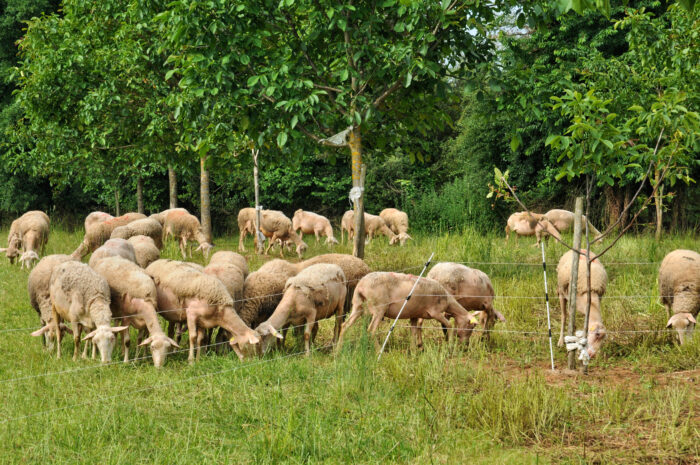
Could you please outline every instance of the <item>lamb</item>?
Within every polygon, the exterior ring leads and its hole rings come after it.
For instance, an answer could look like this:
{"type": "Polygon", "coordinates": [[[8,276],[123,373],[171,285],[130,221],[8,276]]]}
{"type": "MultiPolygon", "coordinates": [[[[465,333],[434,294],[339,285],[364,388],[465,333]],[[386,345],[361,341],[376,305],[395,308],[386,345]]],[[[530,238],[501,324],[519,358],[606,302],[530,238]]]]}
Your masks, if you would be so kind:
{"type": "MultiPolygon", "coordinates": [[[[300,260],[307,249],[307,245],[299,237],[293,229],[291,220],[280,211],[266,210],[261,213],[261,221],[260,230],[264,236],[270,238],[268,246],[265,251],[266,256],[269,250],[278,238],[283,242],[289,240],[293,241],[296,245],[296,252],[300,260]]],[[[280,256],[283,257],[283,246],[280,249],[280,256]]]]}
{"type": "Polygon", "coordinates": [[[407,233],[408,227],[408,215],[404,212],[394,208],[388,208],[381,211],[379,215],[385,222],[390,229],[397,235],[401,246],[405,245],[407,240],[412,240],[412,237],[407,233]]]}
{"type": "MultiPolygon", "coordinates": [[[[170,235],[178,239],[183,258],[187,257],[186,253],[187,241],[192,240],[196,241],[200,244],[195,251],[201,250],[205,258],[208,258],[210,251],[214,246],[208,241],[203,232],[199,220],[194,216],[184,211],[171,211],[166,217],[164,221],[163,232],[163,241],[170,235]]],[[[190,248],[189,253],[190,258],[192,253],[190,248]]]]}
{"type": "Polygon", "coordinates": [[[14,264],[14,260],[19,254],[20,249],[24,250],[19,259],[23,269],[25,266],[29,269],[39,258],[37,251],[39,251],[43,254],[48,240],[50,227],[50,219],[44,212],[38,211],[28,211],[19,218],[12,222],[8,236],[8,248],[0,249],[0,253],[5,252],[11,264],[14,264]]]}
{"type": "MultiPolygon", "coordinates": [[[[573,227],[575,216],[575,214],[569,211],[560,209],[552,209],[545,213],[544,216],[548,221],[558,232],[563,233],[567,231],[573,227]]],[[[592,234],[594,238],[592,242],[599,241],[601,234],[589,221],[587,222],[589,231],[592,234]]],[[[548,233],[551,233],[550,229],[544,230],[543,226],[540,226],[536,231],[538,239],[542,236],[546,237],[548,233]]],[[[582,216],[582,221],[587,221],[585,215],[582,216]]]]}
{"type": "Polygon", "coordinates": [[[145,218],[143,219],[134,221],[126,225],[114,229],[111,235],[111,238],[117,238],[128,239],[131,237],[139,235],[147,236],[153,239],[155,245],[161,250],[163,245],[162,243],[163,227],[158,221],[152,218],[145,218]]]}
{"type": "Polygon", "coordinates": [[[174,261],[158,260],[147,267],[146,272],[153,277],[158,293],[158,305],[163,315],[172,322],[175,318],[186,319],[189,333],[189,361],[193,362],[195,358],[194,351],[196,345],[198,359],[201,351],[201,344],[205,330],[219,326],[232,334],[230,345],[242,361],[246,353],[255,348],[260,341],[259,335],[245,324],[235,311],[233,300],[223,284],[216,278],[189,266],[184,266],[179,262],[174,261]]]}
{"type": "MultiPolygon", "coordinates": [[[[364,215],[365,221],[366,243],[369,243],[375,234],[383,234],[389,238],[389,244],[393,245],[399,242],[400,240],[399,236],[394,233],[380,216],[369,214],[365,212],[364,215]]],[[[354,212],[350,210],[345,213],[341,221],[341,235],[342,233],[342,229],[347,229],[349,241],[354,235],[354,212]]]]}
{"type": "Polygon", "coordinates": [[[110,290],[106,280],[94,271],[86,264],[71,260],[57,265],[52,272],[49,290],[52,307],[52,321],[42,328],[32,333],[33,336],[40,336],[51,330],[55,331],[57,344],[57,358],[61,358],[61,333],[59,324],[62,319],[70,322],[73,330],[74,348],[73,360],[77,360],[80,344],[80,335],[83,328],[95,328],[82,339],[92,341],[100,353],[102,362],[110,362],[115,340],[115,333],[127,330],[128,326],[111,327],[110,290]]]}
{"type": "Polygon", "coordinates": [[[91,225],[98,223],[104,222],[115,217],[110,214],[99,211],[95,211],[87,215],[84,222],[85,231],[87,232],[91,225]]]}
{"type": "Polygon", "coordinates": [[[97,262],[107,257],[111,257],[118,256],[130,261],[136,263],[135,249],[131,243],[123,239],[110,239],[92,253],[89,262],[89,266],[94,269],[97,262]]]}
{"type": "Polygon", "coordinates": [[[696,318],[700,309],[700,254],[694,251],[678,249],[671,252],[665,256],[660,266],[658,281],[660,298],[661,302],[666,308],[668,320],[667,329],[672,327],[677,331],[681,345],[692,337],[696,323],[696,318]]]}
{"type": "Polygon", "coordinates": [[[299,236],[303,241],[303,234],[314,234],[316,239],[317,244],[320,236],[325,236],[326,238],[325,244],[338,244],[338,242],[333,235],[333,230],[329,220],[324,216],[311,212],[298,209],[295,213],[292,219],[292,226],[295,231],[299,230],[299,236]]]}
{"type": "Polygon", "coordinates": [[[254,208],[244,208],[239,211],[238,218],[238,224],[240,233],[239,238],[239,252],[246,252],[245,247],[243,242],[245,238],[249,233],[255,237],[255,217],[256,213],[254,208]]]}
{"type": "Polygon", "coordinates": [[[91,225],[86,232],[82,242],[71,255],[73,258],[80,260],[87,254],[92,252],[99,247],[110,238],[113,231],[118,227],[140,219],[147,218],[142,213],[130,213],[101,222],[95,223],[91,225]]]}
{"type": "Polygon", "coordinates": [[[256,327],[270,316],[280,301],[282,297],[287,280],[297,273],[296,269],[290,269],[285,272],[279,272],[271,273],[264,270],[259,270],[249,275],[244,282],[243,295],[243,301],[239,313],[242,320],[251,327],[256,327]]]}
{"type": "Polygon", "coordinates": [[[263,351],[275,337],[282,339],[284,337],[277,331],[289,324],[296,325],[305,324],[304,337],[306,354],[310,356],[310,344],[314,330],[318,328],[317,321],[336,315],[336,326],[339,326],[347,291],[345,283],[346,279],[342,270],[339,266],[330,264],[316,264],[304,269],[297,275],[288,279],[286,283],[282,299],[272,315],[255,329],[263,338],[263,351]]]}
{"type": "Polygon", "coordinates": [[[237,253],[230,251],[218,251],[212,255],[209,264],[219,264],[224,263],[233,265],[237,266],[243,275],[244,279],[249,275],[249,269],[247,261],[243,256],[237,253]]]}
{"type": "Polygon", "coordinates": [[[505,322],[503,315],[492,307],[495,293],[489,277],[481,271],[456,263],[443,262],[435,265],[427,275],[428,278],[436,280],[467,310],[478,311],[480,322],[487,338],[497,319],[505,322]]]}
{"type": "MultiPolygon", "coordinates": [[[[417,326],[418,319],[434,318],[445,326],[449,326],[445,313],[455,318],[455,324],[458,338],[467,344],[476,321],[474,315],[468,312],[435,280],[405,274],[389,272],[372,272],[362,278],[355,289],[352,301],[352,311],[348,319],[342,326],[336,350],[341,347],[344,334],[364,312],[364,303],[373,317],[367,331],[374,336],[383,317],[395,319],[405,301],[406,305],[400,316],[410,320],[415,344],[421,347],[420,332],[417,326]],[[418,279],[413,297],[406,302],[406,297],[418,279]]],[[[375,344],[379,349],[379,343],[375,338],[375,344]]]]}
{"type": "Polygon", "coordinates": [[[148,217],[156,220],[163,226],[165,222],[166,217],[172,212],[181,212],[190,213],[184,208],[174,208],[172,209],[167,209],[159,213],[153,214],[148,217]]]}
{"type": "MultiPolygon", "coordinates": [[[[162,367],[171,347],[180,348],[174,340],[166,336],[160,325],[157,314],[157,292],[155,284],[149,275],[135,263],[118,256],[103,258],[93,268],[109,283],[112,315],[118,318],[122,324],[132,326],[144,334],[147,329],[149,336],[139,346],[150,345],[151,354],[155,367],[162,367]]],[[[129,330],[122,332],[122,345],[124,362],[128,362],[130,345],[129,330]]]]}
{"type": "MultiPolygon", "coordinates": [[[[589,317],[589,325],[587,339],[587,349],[588,355],[591,359],[597,354],[606,336],[606,330],[602,322],[601,307],[601,300],[606,291],[607,283],[607,274],[605,269],[598,259],[593,259],[591,266],[591,305],[589,317]]],[[[557,289],[560,303],[561,315],[561,321],[560,338],[558,344],[559,348],[564,345],[564,330],[566,323],[567,313],[566,309],[569,296],[569,286],[571,278],[572,255],[575,251],[569,250],[560,258],[557,268],[557,289]]],[[[578,312],[585,315],[588,299],[588,290],[585,249],[579,257],[576,308],[578,312]]]]}
{"type": "Polygon", "coordinates": [[[128,241],[133,247],[137,264],[144,269],[153,262],[160,258],[160,251],[158,247],[157,248],[154,241],[151,237],[140,235],[129,237],[128,241]]]}
{"type": "MultiPolygon", "coordinates": [[[[31,306],[36,310],[39,316],[42,327],[48,325],[52,325],[52,310],[49,290],[51,275],[54,268],[64,262],[73,260],[70,256],[59,254],[46,256],[40,260],[34,269],[29,273],[27,287],[29,297],[31,306]]],[[[51,350],[55,335],[52,331],[47,331],[43,342],[51,350]]],[[[61,329],[65,329],[65,325],[61,325],[61,329]]]]}

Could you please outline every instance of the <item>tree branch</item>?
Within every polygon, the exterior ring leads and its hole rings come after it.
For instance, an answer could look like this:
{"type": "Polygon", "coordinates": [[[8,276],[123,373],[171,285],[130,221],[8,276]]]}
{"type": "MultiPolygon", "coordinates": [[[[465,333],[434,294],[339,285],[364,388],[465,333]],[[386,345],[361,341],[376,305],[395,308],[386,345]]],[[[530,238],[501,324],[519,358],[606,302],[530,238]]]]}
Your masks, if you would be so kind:
{"type": "Polygon", "coordinates": [[[376,99],[374,101],[371,106],[377,107],[390,95],[395,91],[401,86],[400,80],[397,80],[376,99]]]}

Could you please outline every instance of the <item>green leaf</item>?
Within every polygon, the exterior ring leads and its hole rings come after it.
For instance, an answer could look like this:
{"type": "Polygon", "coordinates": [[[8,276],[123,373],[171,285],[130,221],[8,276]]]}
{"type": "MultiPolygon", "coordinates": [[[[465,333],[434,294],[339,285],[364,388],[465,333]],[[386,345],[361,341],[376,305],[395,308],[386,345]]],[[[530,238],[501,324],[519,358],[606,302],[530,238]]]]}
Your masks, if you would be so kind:
{"type": "Polygon", "coordinates": [[[178,70],[176,69],[171,69],[165,74],[165,78],[164,78],[166,81],[170,79],[178,70]]]}
{"type": "Polygon", "coordinates": [[[244,54],[242,54],[239,59],[241,64],[245,65],[244,66],[249,64],[250,62],[250,58],[248,55],[244,54]]]}
{"type": "Polygon", "coordinates": [[[256,85],[257,84],[259,80],[259,76],[255,75],[253,76],[252,76],[248,79],[247,84],[248,87],[252,87],[256,85]]]}
{"type": "Polygon", "coordinates": [[[288,137],[286,132],[280,132],[277,137],[277,145],[281,148],[285,145],[287,141],[287,137],[288,137]]]}
{"type": "Polygon", "coordinates": [[[410,72],[409,71],[406,75],[404,87],[405,86],[406,88],[410,86],[412,79],[412,73],[410,72]]]}
{"type": "Polygon", "coordinates": [[[514,135],[511,140],[510,145],[511,151],[516,152],[519,147],[521,143],[520,136],[518,135],[514,135]]]}
{"type": "Polygon", "coordinates": [[[441,3],[441,7],[443,11],[447,10],[448,6],[449,7],[451,0],[442,0],[441,3]]]}
{"type": "Polygon", "coordinates": [[[294,129],[298,122],[298,116],[296,115],[294,115],[291,120],[290,125],[291,128],[294,129]]]}

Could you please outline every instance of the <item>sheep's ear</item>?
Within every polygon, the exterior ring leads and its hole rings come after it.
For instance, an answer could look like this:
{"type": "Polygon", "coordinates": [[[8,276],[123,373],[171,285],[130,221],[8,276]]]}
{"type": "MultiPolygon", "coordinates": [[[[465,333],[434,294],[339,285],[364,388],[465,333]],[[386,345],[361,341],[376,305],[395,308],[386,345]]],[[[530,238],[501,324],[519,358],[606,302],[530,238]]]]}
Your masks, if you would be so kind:
{"type": "Polygon", "coordinates": [[[180,349],[181,348],[178,343],[174,340],[170,338],[167,338],[168,341],[171,345],[172,346],[178,349],[180,349]]]}
{"type": "Polygon", "coordinates": [[[52,328],[48,325],[45,325],[45,326],[31,333],[31,336],[36,337],[38,337],[49,331],[52,328]]]}
{"type": "Polygon", "coordinates": [[[5,252],[9,249],[7,248],[0,248],[0,253],[7,253],[5,252]]]}
{"type": "Polygon", "coordinates": [[[494,313],[497,319],[503,322],[507,321],[506,320],[502,313],[496,310],[494,310],[494,313]]]}
{"type": "Polygon", "coordinates": [[[688,314],[688,319],[694,324],[698,323],[696,321],[696,320],[692,314],[688,314]]]}
{"type": "Polygon", "coordinates": [[[280,339],[284,339],[284,338],[274,327],[270,325],[269,328],[270,334],[271,334],[277,338],[280,339]]]}
{"type": "Polygon", "coordinates": [[[115,327],[111,327],[110,330],[111,332],[116,333],[123,331],[128,330],[129,326],[119,326],[115,327]]]}
{"type": "Polygon", "coordinates": [[[83,341],[91,340],[95,335],[97,331],[98,330],[94,330],[86,335],[82,340],[83,341]]]}
{"type": "Polygon", "coordinates": [[[151,336],[150,336],[140,343],[139,346],[144,346],[148,345],[153,341],[153,337],[151,336]]]}
{"type": "Polygon", "coordinates": [[[251,344],[258,344],[260,341],[259,336],[254,332],[248,336],[248,342],[251,344]]]}
{"type": "Polygon", "coordinates": [[[482,313],[480,312],[472,312],[474,313],[469,313],[468,316],[469,323],[473,324],[475,325],[479,323],[479,322],[476,315],[482,313]]]}

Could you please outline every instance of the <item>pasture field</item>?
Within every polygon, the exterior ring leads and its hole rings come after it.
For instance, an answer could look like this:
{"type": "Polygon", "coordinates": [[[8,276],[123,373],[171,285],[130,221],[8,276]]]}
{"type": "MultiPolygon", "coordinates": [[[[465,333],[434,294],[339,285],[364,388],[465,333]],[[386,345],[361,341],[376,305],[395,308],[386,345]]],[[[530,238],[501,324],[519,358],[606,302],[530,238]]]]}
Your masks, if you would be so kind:
{"type": "MultiPolygon", "coordinates": [[[[468,348],[445,343],[437,326],[428,322],[423,352],[410,352],[408,320],[400,322],[381,361],[377,363],[374,343],[366,337],[366,319],[352,328],[339,355],[331,351],[332,320],[322,324],[313,355],[304,358],[302,340],[290,337],[285,350],[240,363],[235,355],[210,353],[191,366],[184,351],[170,356],[162,369],[154,369],[147,359],[124,364],[116,352],[109,366],[92,360],[71,361],[72,340],[64,340],[62,360],[55,360],[29,332],[39,324],[26,293],[27,272],[0,259],[0,463],[104,464],[277,463],[437,464],[654,463],[691,464],[700,461],[700,336],[681,348],[675,335],[664,330],[666,311],[658,304],[657,273],[661,258],[676,247],[698,250],[698,235],[668,236],[657,244],[650,236],[627,236],[603,259],[610,281],[601,309],[610,336],[586,376],[561,370],[566,365],[564,349],[555,348],[556,373],[550,370],[541,258],[532,238],[504,245],[503,235],[480,235],[468,230],[458,234],[416,234],[406,247],[389,247],[384,237],[368,245],[365,257],[372,270],[399,270],[417,274],[432,251],[436,261],[466,262],[490,275],[497,294],[495,304],[508,320],[498,324],[489,345],[474,336],[468,348]]],[[[553,332],[558,335],[558,312],[555,265],[565,248],[552,241],[546,246],[553,332]]],[[[82,239],[82,231],[52,230],[46,253],[70,253],[82,239]]],[[[215,238],[216,250],[236,250],[238,236],[215,238]]],[[[257,269],[265,259],[254,255],[250,237],[247,244],[251,270],[257,269]]],[[[329,251],[309,238],[308,257],[329,251]]],[[[164,257],[179,258],[174,242],[166,245],[164,257]]],[[[379,328],[382,339],[390,325],[385,321],[379,328]]],[[[334,251],[348,252],[350,247],[341,244],[334,251]]]]}

